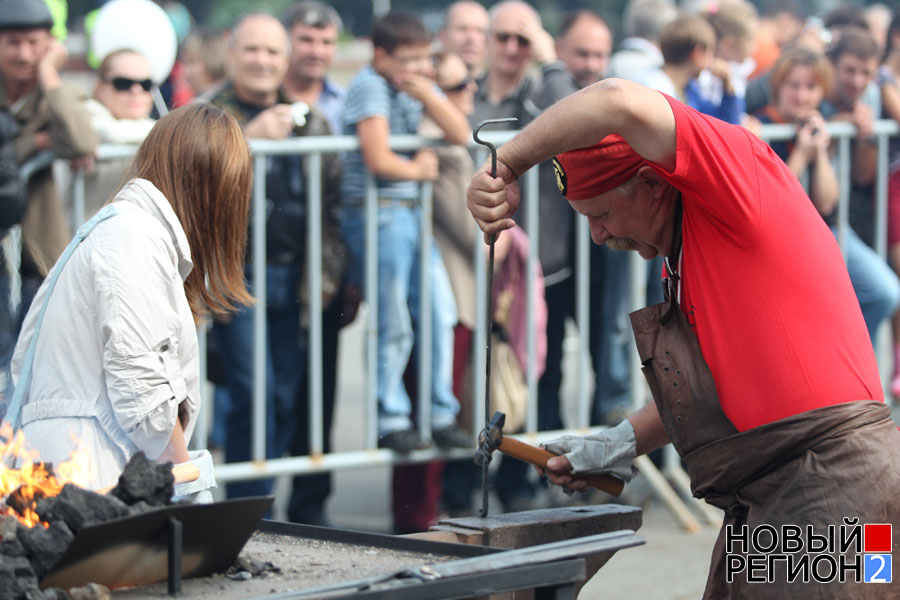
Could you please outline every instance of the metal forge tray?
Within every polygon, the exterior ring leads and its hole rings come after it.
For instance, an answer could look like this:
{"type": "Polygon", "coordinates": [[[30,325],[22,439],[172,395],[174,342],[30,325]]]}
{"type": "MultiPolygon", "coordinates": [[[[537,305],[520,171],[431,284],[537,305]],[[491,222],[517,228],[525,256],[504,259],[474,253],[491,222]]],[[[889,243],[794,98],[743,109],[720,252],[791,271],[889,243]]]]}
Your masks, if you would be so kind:
{"type": "MultiPolygon", "coordinates": [[[[259,562],[272,561],[282,571],[241,581],[218,575],[188,579],[183,582],[182,597],[200,600],[224,600],[265,597],[271,599],[306,598],[357,598],[411,600],[472,597],[523,589],[542,589],[546,598],[574,598],[575,587],[585,579],[585,557],[605,553],[612,554],[618,549],[643,543],[643,539],[629,531],[615,532],[516,550],[502,550],[483,546],[438,542],[386,535],[268,521],[263,521],[248,541],[240,555],[259,562]]],[[[114,591],[115,599],[144,600],[166,598],[166,583],[114,591]]]]}
{"type": "Polygon", "coordinates": [[[41,588],[56,587],[66,589],[94,582],[111,588],[146,584],[167,580],[170,560],[174,560],[173,566],[180,564],[180,576],[187,578],[222,572],[234,563],[239,553],[273,502],[273,495],[231,500],[210,504],[177,504],[89,526],[80,531],[49,574],[41,580],[41,588]],[[172,552],[173,527],[177,527],[180,540],[176,552],[172,552]]]}

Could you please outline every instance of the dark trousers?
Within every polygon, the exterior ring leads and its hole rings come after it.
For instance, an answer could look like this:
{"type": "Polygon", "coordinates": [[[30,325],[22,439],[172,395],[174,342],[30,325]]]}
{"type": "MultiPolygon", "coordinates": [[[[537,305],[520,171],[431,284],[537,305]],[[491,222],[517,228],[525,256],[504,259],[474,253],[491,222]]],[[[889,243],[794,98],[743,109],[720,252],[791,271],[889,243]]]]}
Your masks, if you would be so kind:
{"type": "MultiPolygon", "coordinates": [[[[266,424],[266,458],[280,458],[289,448],[294,426],[292,415],[298,386],[305,368],[305,345],[299,329],[299,310],[296,291],[297,279],[297,265],[266,265],[267,301],[266,388],[267,415],[266,424]]],[[[253,307],[247,307],[233,314],[228,322],[215,322],[213,329],[224,366],[226,383],[231,403],[226,420],[225,453],[226,462],[248,461],[251,455],[253,368],[252,362],[253,342],[253,307]]],[[[272,490],[272,479],[226,484],[228,498],[269,494],[272,490]]]]}
{"type": "MultiPolygon", "coordinates": [[[[323,368],[322,389],[322,406],[323,452],[329,452],[331,447],[330,438],[334,413],[338,351],[338,336],[341,328],[343,304],[340,293],[322,313],[322,364],[323,368]]],[[[291,522],[321,524],[325,519],[324,505],[331,492],[332,479],[331,472],[318,474],[295,476],[292,483],[292,493],[288,508],[288,518],[291,522]]],[[[294,416],[294,435],[291,447],[291,456],[299,456],[308,455],[310,451],[309,408],[310,404],[308,381],[304,378],[298,388],[294,416]]],[[[307,372],[306,365],[302,365],[303,371],[307,372]]]]}

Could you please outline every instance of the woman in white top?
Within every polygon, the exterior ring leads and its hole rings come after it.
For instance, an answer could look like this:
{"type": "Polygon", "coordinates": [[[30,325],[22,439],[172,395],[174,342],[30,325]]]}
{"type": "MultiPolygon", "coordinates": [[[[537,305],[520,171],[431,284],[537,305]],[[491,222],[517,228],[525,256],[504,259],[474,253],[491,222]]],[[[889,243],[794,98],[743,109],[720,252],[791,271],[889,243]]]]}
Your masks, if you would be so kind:
{"type": "Polygon", "coordinates": [[[244,284],[243,266],[252,174],[249,148],[235,119],[209,104],[195,104],[173,111],[159,121],[139,149],[132,166],[133,177],[75,239],[83,238],[64,265],[62,257],[51,271],[31,305],[12,360],[13,383],[22,397],[19,412],[14,394],[6,420],[23,428],[28,446],[37,450],[42,460],[57,463],[66,459],[79,440],[92,459],[93,471],[85,487],[98,488],[115,484],[126,462],[139,450],[155,461],[188,462],[187,442],[195,425],[200,402],[199,359],[196,325],[208,311],[220,316],[253,301],[244,284]],[[33,362],[27,356],[33,344],[33,362]],[[48,297],[44,316],[39,315],[48,297]]]}

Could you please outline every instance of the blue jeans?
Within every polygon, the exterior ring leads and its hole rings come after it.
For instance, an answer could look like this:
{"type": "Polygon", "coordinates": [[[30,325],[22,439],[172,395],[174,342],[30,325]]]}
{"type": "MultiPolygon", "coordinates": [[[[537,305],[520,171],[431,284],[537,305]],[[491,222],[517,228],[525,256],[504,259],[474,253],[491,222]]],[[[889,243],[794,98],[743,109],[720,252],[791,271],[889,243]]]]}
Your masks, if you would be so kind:
{"type": "MultiPolygon", "coordinates": [[[[860,305],[866,325],[873,342],[879,326],[884,320],[894,314],[900,302],[900,282],[891,268],[875,251],[861,240],[852,228],[846,227],[845,259],[850,279],[860,305]]],[[[833,234],[837,237],[837,227],[832,227],[833,234]]]]}
{"type": "MultiPolygon", "coordinates": [[[[266,352],[266,458],[279,458],[288,450],[293,433],[293,411],[298,387],[306,365],[305,341],[300,334],[297,294],[298,266],[294,265],[266,265],[267,305],[266,352]]],[[[214,322],[213,330],[222,358],[230,404],[226,419],[225,454],[226,462],[248,461],[251,455],[252,400],[253,306],[234,313],[228,322],[214,322]]],[[[269,494],[272,488],[272,480],[255,480],[246,482],[227,484],[228,497],[238,497],[269,494]]],[[[252,292],[251,273],[248,267],[248,287],[252,292]]]]}
{"type": "MultiPolygon", "coordinates": [[[[414,325],[419,321],[420,209],[398,204],[378,207],[378,341],[377,364],[378,431],[380,436],[396,431],[412,428],[410,399],[404,387],[403,378],[414,344],[414,325]]],[[[452,392],[453,330],[457,320],[456,308],[445,267],[436,244],[432,243],[429,256],[431,279],[432,358],[431,407],[432,427],[437,430],[453,424],[460,405],[452,392]]],[[[348,207],[343,210],[342,226],[346,242],[354,258],[351,277],[355,282],[363,281],[365,249],[365,215],[363,207],[348,207]]]]}

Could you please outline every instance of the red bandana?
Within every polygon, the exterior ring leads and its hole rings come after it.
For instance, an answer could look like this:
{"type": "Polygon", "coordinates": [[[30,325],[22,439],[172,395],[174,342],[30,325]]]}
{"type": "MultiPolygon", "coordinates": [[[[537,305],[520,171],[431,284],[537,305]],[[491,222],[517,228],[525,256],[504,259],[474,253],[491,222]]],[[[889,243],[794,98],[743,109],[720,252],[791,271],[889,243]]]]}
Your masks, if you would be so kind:
{"type": "Polygon", "coordinates": [[[616,134],[611,134],[592,146],[563,153],[552,160],[560,193],[567,199],[574,200],[593,198],[614,189],[629,180],[642,166],[652,164],[636,153],[622,137],[616,134]]]}

